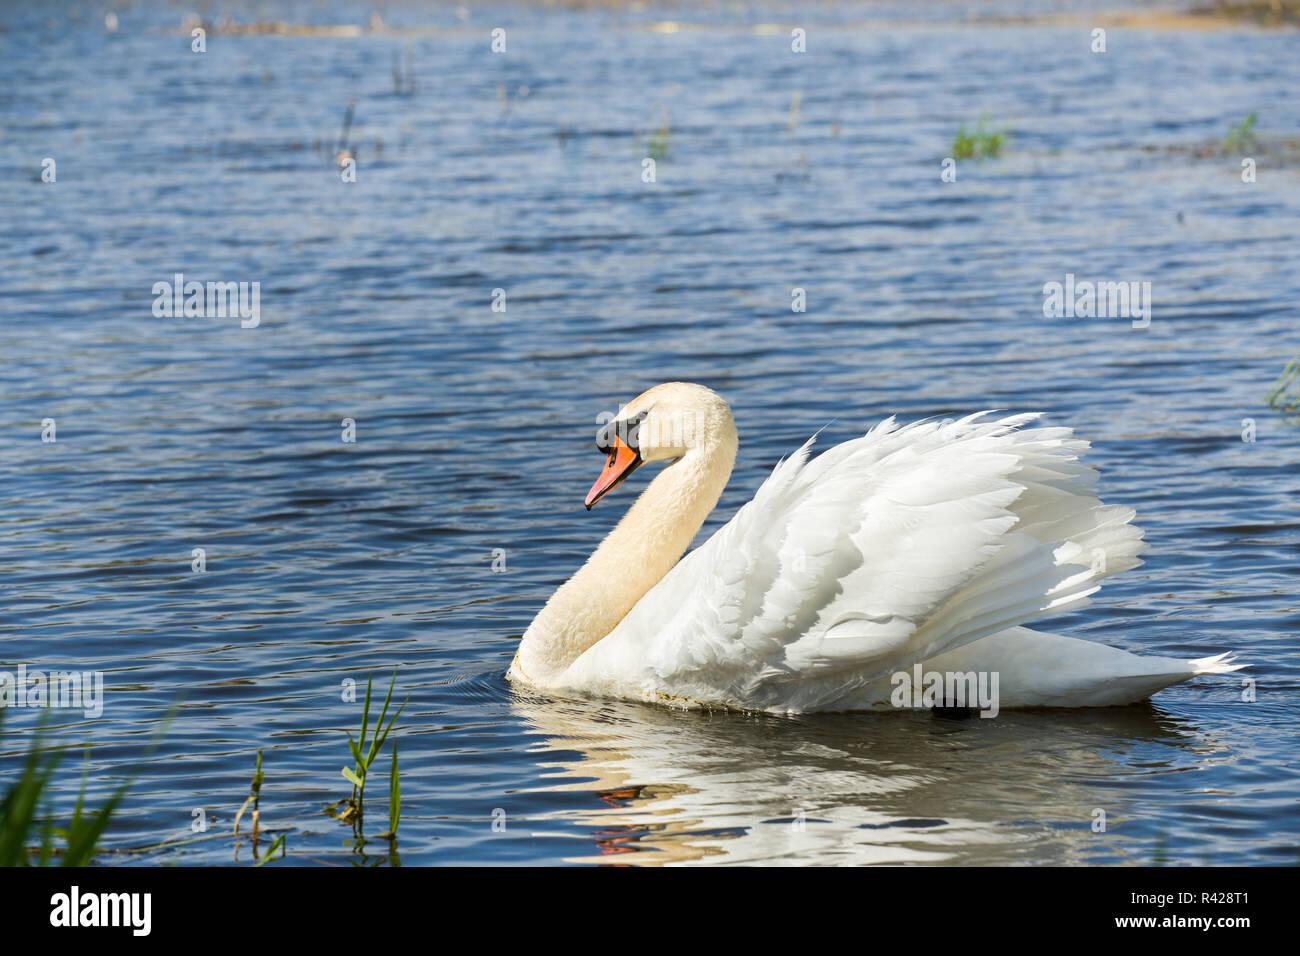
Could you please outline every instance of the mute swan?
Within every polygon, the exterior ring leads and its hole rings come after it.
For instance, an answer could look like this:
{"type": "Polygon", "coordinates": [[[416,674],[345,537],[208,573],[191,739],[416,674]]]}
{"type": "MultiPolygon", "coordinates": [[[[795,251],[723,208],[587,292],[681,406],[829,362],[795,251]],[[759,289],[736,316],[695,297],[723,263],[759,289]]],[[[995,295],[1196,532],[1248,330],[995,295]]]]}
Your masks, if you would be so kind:
{"type": "Polygon", "coordinates": [[[552,595],[523,635],[507,677],[541,689],[569,690],[688,706],[716,706],[784,713],[873,709],[893,706],[900,673],[996,673],[1000,707],[1116,705],[1134,702],[1188,677],[1237,670],[1228,655],[1192,660],[1138,656],[1097,643],[1029,630],[1021,625],[1044,614],[1077,606],[1099,588],[1099,579],[1140,564],[1141,536],[1129,508],[1103,505],[1091,490],[1098,473],[1079,461],[1089,445],[1064,427],[1024,427],[1038,415],[919,422],[900,427],[890,417],[867,433],[808,460],[813,438],[773,470],[751,501],[692,554],[678,561],[716,504],[732,470],[739,441],[730,408],[719,395],[704,386],[675,382],[655,386],[632,401],[599,434],[597,445],[609,457],[586,498],[588,510],[645,462],[669,461],[581,568],[552,595]]]}

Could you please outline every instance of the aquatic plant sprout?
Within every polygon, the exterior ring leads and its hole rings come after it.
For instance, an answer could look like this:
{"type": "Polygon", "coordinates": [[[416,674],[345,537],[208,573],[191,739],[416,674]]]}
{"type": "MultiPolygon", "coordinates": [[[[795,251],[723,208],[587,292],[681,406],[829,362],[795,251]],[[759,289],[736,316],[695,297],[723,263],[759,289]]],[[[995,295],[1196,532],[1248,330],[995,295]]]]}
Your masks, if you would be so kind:
{"type": "MultiPolygon", "coordinates": [[[[373,676],[368,676],[362,723],[358,737],[354,739],[351,733],[347,732],[350,749],[355,761],[354,768],[343,767],[341,771],[343,777],[353,784],[353,790],[347,806],[337,817],[344,820],[359,819],[363,812],[364,790],[370,769],[398,718],[407,704],[405,700],[385,725],[395,683],[396,675],[395,670],[367,749],[367,738],[370,732],[369,721],[373,676]]],[[[396,781],[397,767],[396,750],[394,746],[390,776],[390,834],[396,834],[397,812],[393,805],[395,798],[400,796],[396,781]]]]}
{"type": "Polygon", "coordinates": [[[1256,112],[1251,112],[1240,122],[1231,128],[1224,142],[1224,149],[1229,152],[1241,152],[1251,150],[1260,144],[1254,133],[1254,127],[1257,120],[1256,112]]]}
{"type": "Polygon", "coordinates": [[[992,130],[990,117],[985,113],[980,119],[974,132],[968,132],[965,125],[960,126],[951,146],[953,157],[961,159],[981,159],[999,156],[1007,140],[1006,134],[1000,129],[992,130]]]}
{"type": "Polygon", "coordinates": [[[1300,416],[1300,354],[1289,362],[1273,385],[1267,399],[1268,406],[1290,415],[1300,416]]]}

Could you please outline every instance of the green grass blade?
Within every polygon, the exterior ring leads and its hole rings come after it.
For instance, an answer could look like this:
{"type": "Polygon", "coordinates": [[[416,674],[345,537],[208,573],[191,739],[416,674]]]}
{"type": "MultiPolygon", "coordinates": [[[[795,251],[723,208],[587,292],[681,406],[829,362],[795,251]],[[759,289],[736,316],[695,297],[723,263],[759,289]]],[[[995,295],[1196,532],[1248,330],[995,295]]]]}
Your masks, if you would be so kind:
{"type": "MultiPolygon", "coordinates": [[[[37,866],[46,866],[51,858],[53,847],[53,840],[56,828],[47,823],[41,829],[41,839],[37,862],[37,866]]],[[[42,816],[46,821],[51,820],[53,815],[48,798],[44,804],[42,816]]]]}
{"type": "Polygon", "coordinates": [[[254,865],[254,866],[259,867],[271,860],[273,854],[276,849],[283,846],[285,839],[285,834],[280,834],[271,844],[254,865]]]}
{"type": "MultiPolygon", "coordinates": [[[[395,684],[396,674],[395,667],[390,683],[376,726],[376,738],[384,725],[395,684]]],[[[375,739],[372,744],[367,757],[367,766],[372,763],[382,747],[382,739],[375,739]]]]}
{"type": "Polygon", "coordinates": [[[41,740],[35,740],[19,779],[0,802],[0,864],[10,866],[27,865],[26,836],[33,824],[41,796],[45,791],[54,772],[63,755],[62,747],[44,751],[39,745],[41,740]]]}
{"type": "Polygon", "coordinates": [[[240,821],[245,811],[253,803],[253,797],[250,795],[244,802],[237,813],[234,822],[233,832],[237,834],[240,821]]]}
{"type": "Polygon", "coordinates": [[[391,753],[389,807],[389,831],[394,837],[397,832],[400,815],[400,792],[397,741],[393,742],[391,753]]]}
{"type": "Polygon", "coordinates": [[[359,747],[364,749],[368,731],[373,673],[368,675],[366,694],[364,702],[363,717],[363,722],[360,733],[359,742],[359,747]]]}
{"type": "Polygon", "coordinates": [[[352,737],[351,732],[346,732],[348,737],[350,750],[359,767],[363,766],[365,762],[359,745],[352,737]]]}
{"type": "MultiPolygon", "coordinates": [[[[386,739],[405,707],[410,698],[407,698],[402,704],[387,725],[382,731],[382,735],[379,738],[378,743],[380,747],[386,739]]],[[[379,748],[376,748],[376,754],[379,748]]]]}
{"type": "Polygon", "coordinates": [[[125,797],[133,781],[127,779],[94,816],[69,829],[68,846],[62,862],[63,866],[81,867],[89,865],[103,832],[116,808],[125,797]]]}

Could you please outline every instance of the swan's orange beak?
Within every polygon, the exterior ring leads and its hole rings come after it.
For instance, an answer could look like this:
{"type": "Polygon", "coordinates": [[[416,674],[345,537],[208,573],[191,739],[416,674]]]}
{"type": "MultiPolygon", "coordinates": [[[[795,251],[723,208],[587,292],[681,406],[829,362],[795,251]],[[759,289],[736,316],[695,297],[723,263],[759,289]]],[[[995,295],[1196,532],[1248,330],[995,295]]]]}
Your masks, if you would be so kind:
{"type": "Polygon", "coordinates": [[[620,483],[633,471],[643,463],[639,453],[635,451],[619,437],[615,435],[613,448],[599,476],[588,493],[585,500],[586,507],[589,511],[596,502],[620,483]]]}

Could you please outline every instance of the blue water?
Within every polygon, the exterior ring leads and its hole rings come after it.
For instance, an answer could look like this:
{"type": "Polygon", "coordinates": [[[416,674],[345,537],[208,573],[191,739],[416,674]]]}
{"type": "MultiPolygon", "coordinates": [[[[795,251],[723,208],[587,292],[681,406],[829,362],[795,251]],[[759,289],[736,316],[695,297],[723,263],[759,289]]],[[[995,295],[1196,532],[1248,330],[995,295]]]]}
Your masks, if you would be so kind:
{"type": "MultiPolygon", "coordinates": [[[[191,53],[182,5],[129,3],[108,34],[103,11],[59,2],[0,8],[0,217],[0,667],[103,671],[103,715],[56,712],[57,739],[88,751],[92,805],[133,774],[132,792],[106,836],[103,863],[248,864],[253,848],[229,833],[262,750],[261,827],[286,835],[290,863],[818,862],[1295,864],[1300,840],[1297,463],[1300,429],[1263,403],[1270,384],[1299,348],[1300,164],[1283,149],[1259,153],[1257,183],[1242,183],[1238,155],[1202,155],[1250,111],[1265,142],[1300,135],[1294,32],[1110,29],[1107,54],[1090,53],[1088,23],[968,21],[966,5],[813,5],[798,16],[765,6],[622,11],[398,4],[383,9],[388,30],[352,36],[208,35],[206,54],[191,53]],[[1105,500],[1135,506],[1152,551],[1088,608],[1042,625],[1140,652],[1195,657],[1230,650],[1252,666],[1240,676],[1194,679],[1131,709],[1004,713],[995,720],[949,721],[920,714],[781,717],[671,711],[637,703],[546,699],[514,691],[502,678],[519,636],[547,596],[594,548],[647,478],[641,474],[589,514],[581,501],[601,462],[591,443],[600,416],[660,380],[705,382],[732,402],[742,438],[736,473],[700,541],[748,499],[774,463],[822,425],[829,445],[894,413],[905,419],[993,408],[1043,411],[1092,440],[1105,500]],[[362,845],[322,808],[346,795],[347,736],[361,720],[343,685],[396,671],[403,809],[395,855],[385,839],[388,751],[375,766],[362,845]],[[1153,320],[1044,318],[1042,285],[1065,277],[1152,282],[1153,320]],[[155,318],[152,287],[180,272],[197,281],[260,281],[260,326],[229,318],[155,318]],[[987,114],[1011,135],[1002,159],[959,162],[956,183],[939,181],[955,130],[987,114]],[[344,184],[334,158],[348,101],[358,181],[344,184]],[[642,159],[668,129],[655,184],[641,182],[642,159]],[[393,54],[414,74],[413,92],[395,89],[393,54]],[[790,53],[793,25],[807,29],[808,53],[790,53]],[[507,27],[507,53],[488,49],[495,26],[507,27]],[[43,158],[56,159],[57,182],[41,182],[43,158]],[[791,312],[792,288],[805,289],[807,312],[791,312]]],[[[234,20],[366,25],[369,6],[270,3],[221,5],[234,20]]],[[[36,712],[9,709],[0,738],[0,782],[29,748],[36,712]]],[[[71,812],[82,758],[74,753],[58,778],[55,816],[71,812]]],[[[981,11],[1051,10],[1029,2],[981,11]]]]}

